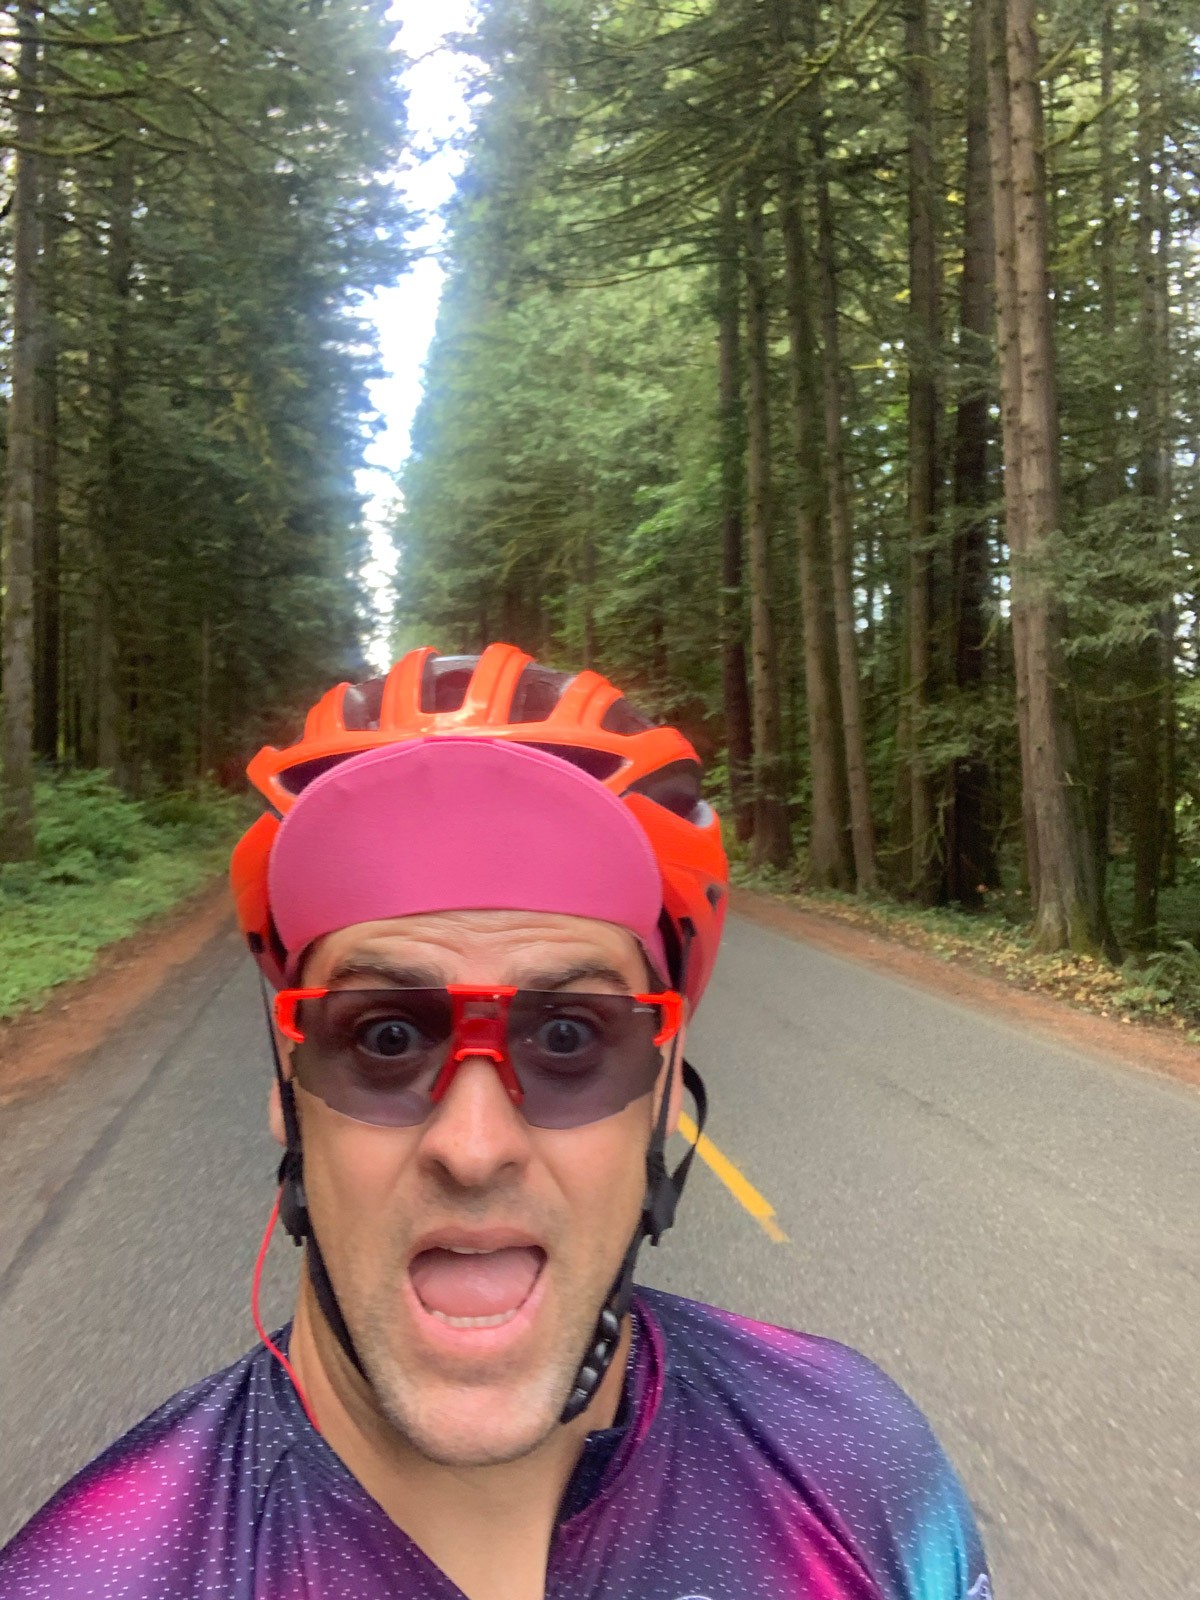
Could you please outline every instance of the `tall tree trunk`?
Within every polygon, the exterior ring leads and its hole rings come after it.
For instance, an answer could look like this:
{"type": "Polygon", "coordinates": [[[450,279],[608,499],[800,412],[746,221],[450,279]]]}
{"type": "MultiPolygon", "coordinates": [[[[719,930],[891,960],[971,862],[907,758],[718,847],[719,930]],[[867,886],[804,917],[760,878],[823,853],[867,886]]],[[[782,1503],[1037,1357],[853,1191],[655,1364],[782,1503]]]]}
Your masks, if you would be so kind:
{"type": "MultiPolygon", "coordinates": [[[[1059,702],[1061,666],[1061,618],[1043,567],[1047,543],[1059,524],[1058,419],[1052,316],[1047,260],[1047,228],[1038,44],[1035,0],[1008,0],[1006,21],[1006,72],[1003,85],[1009,120],[1008,160],[1014,241],[1015,317],[1019,358],[1020,547],[1014,547],[1013,589],[1025,605],[1029,712],[1029,769],[1022,777],[1031,787],[1037,824],[1039,869],[1033,939],[1037,949],[1097,953],[1105,940],[1104,917],[1097,898],[1069,727],[1059,702]]],[[[1010,268],[1000,260],[1001,230],[997,215],[998,281],[1010,268]]]]}
{"type": "Polygon", "coordinates": [[[842,723],[856,883],[859,892],[872,892],[877,886],[875,833],[865,746],[853,577],[854,533],[848,494],[842,439],[843,409],[838,293],[831,197],[825,162],[824,136],[819,105],[815,108],[812,130],[817,177],[818,248],[817,253],[822,334],[822,388],[831,563],[842,723]]]}
{"type": "Polygon", "coordinates": [[[783,790],[781,707],[771,593],[771,542],[772,504],[769,375],[768,278],[765,256],[763,179],[753,172],[747,182],[745,273],[747,296],[746,329],[747,412],[747,540],[750,602],[755,785],[753,855],[759,863],[784,868],[790,860],[790,837],[783,790]]]}
{"type": "MultiPolygon", "coordinates": [[[[1101,18],[1100,101],[1104,109],[1099,124],[1099,170],[1101,219],[1098,279],[1102,348],[1115,350],[1117,333],[1117,223],[1113,123],[1115,55],[1114,26],[1115,0],[1106,0],[1101,18]]],[[[1096,667],[1100,707],[1091,730],[1091,767],[1093,855],[1098,894],[1106,893],[1112,809],[1114,721],[1111,704],[1117,688],[1112,668],[1106,661],[1096,667]]],[[[1120,421],[1123,403],[1118,371],[1106,386],[1101,418],[1097,489],[1100,505],[1114,506],[1124,493],[1120,421]]]]}
{"type": "MultiPolygon", "coordinates": [[[[954,445],[955,530],[952,554],[955,683],[966,701],[978,701],[984,684],[989,580],[988,519],[989,393],[993,283],[993,250],[988,143],[986,0],[971,0],[968,68],[963,263],[960,289],[958,398],[954,445]]],[[[977,747],[954,763],[946,849],[946,889],[949,900],[974,907],[982,901],[981,891],[998,883],[998,867],[985,813],[991,777],[983,750],[977,747]]]]}
{"type": "Polygon", "coordinates": [[[1139,324],[1142,359],[1138,398],[1139,451],[1137,477],[1145,555],[1151,575],[1146,598],[1160,613],[1134,651],[1130,728],[1131,772],[1130,817],[1134,874],[1132,923],[1128,942],[1141,951],[1155,946],[1158,933],[1158,893],[1162,855],[1162,760],[1164,735],[1165,663],[1162,616],[1170,603],[1157,573],[1167,566],[1167,474],[1163,355],[1163,339],[1159,326],[1164,304],[1159,282],[1164,266],[1156,169],[1163,159],[1159,70],[1161,43],[1156,7],[1147,0],[1139,0],[1137,146],[1138,196],[1137,263],[1141,290],[1139,324]]]}
{"type": "Polygon", "coordinates": [[[1027,607],[1024,588],[1012,579],[1025,547],[1025,502],[1022,488],[1020,426],[1020,355],[1017,313],[1015,218],[1011,156],[1012,145],[1009,107],[1005,0],[989,0],[989,54],[988,63],[989,149],[992,172],[993,225],[997,343],[999,356],[1005,525],[1010,559],[1010,604],[1021,772],[1021,796],[1025,865],[1033,910],[1040,878],[1038,833],[1034,789],[1028,777],[1032,770],[1027,607]]]}
{"type": "Polygon", "coordinates": [[[732,816],[737,839],[745,843],[751,838],[754,828],[751,709],[744,635],[743,577],[743,505],[745,490],[745,422],[741,397],[741,319],[739,218],[736,188],[730,183],[721,193],[718,231],[717,294],[718,348],[718,416],[720,443],[722,585],[720,611],[722,666],[722,695],[732,816]]]}
{"type": "Polygon", "coordinates": [[[40,256],[38,277],[41,330],[38,340],[39,356],[37,378],[35,440],[35,580],[34,589],[35,685],[35,746],[40,757],[52,761],[58,756],[60,735],[61,547],[58,451],[59,409],[58,382],[58,256],[60,196],[56,164],[47,159],[42,164],[39,221],[40,256]]]}
{"type": "Polygon", "coordinates": [[[97,717],[96,754],[98,765],[122,777],[122,710],[119,674],[121,669],[116,601],[118,577],[129,542],[125,535],[130,514],[126,409],[129,359],[129,303],[132,267],[132,228],[135,187],[134,149],[125,139],[114,150],[109,195],[109,241],[107,267],[110,324],[108,354],[106,419],[102,451],[104,468],[98,536],[98,586],[96,628],[97,717]]]}
{"type": "MultiPolygon", "coordinates": [[[[586,489],[580,497],[579,510],[584,518],[581,545],[581,595],[583,666],[589,670],[594,670],[598,661],[599,647],[596,611],[597,554],[596,549],[596,529],[597,523],[595,482],[589,473],[586,489]]],[[[590,326],[585,312],[584,328],[585,338],[580,371],[580,398],[589,412],[594,404],[594,364],[587,336],[590,326]]]]}
{"type": "Polygon", "coordinates": [[[589,508],[589,521],[583,536],[582,589],[583,637],[583,665],[586,669],[595,670],[599,652],[595,605],[597,569],[594,525],[591,519],[593,508],[589,508]]]}
{"type": "Polygon", "coordinates": [[[797,483],[795,508],[801,601],[812,813],[810,822],[809,877],[817,886],[846,889],[855,882],[837,676],[836,642],[829,581],[830,559],[823,516],[823,481],[816,398],[818,388],[807,247],[795,163],[795,145],[789,138],[778,163],[780,188],[779,219],[783,242],[789,337],[789,409],[797,483]]]}
{"type": "Polygon", "coordinates": [[[1179,772],[1178,767],[1178,704],[1176,674],[1176,637],[1178,620],[1176,604],[1173,600],[1167,607],[1163,622],[1164,706],[1163,772],[1161,826],[1161,887],[1176,887],[1178,872],[1178,840],[1177,817],[1179,772]]]}
{"type": "Polygon", "coordinates": [[[791,0],[773,0],[771,21],[778,78],[775,92],[786,109],[778,119],[774,148],[778,188],[778,219],[784,258],[784,281],[789,347],[788,384],[789,419],[795,475],[794,511],[800,598],[811,803],[808,857],[808,880],[821,887],[850,889],[855,880],[840,703],[820,439],[819,381],[811,302],[809,247],[804,216],[799,141],[809,114],[790,91],[797,62],[797,21],[803,20],[803,56],[815,55],[816,8],[809,8],[802,18],[791,0]]]}
{"type": "MultiPolygon", "coordinates": [[[[1152,38],[1154,23],[1148,0],[1140,0],[1138,22],[1139,57],[1137,131],[1138,204],[1137,263],[1141,290],[1139,323],[1141,354],[1138,411],[1139,452],[1137,478],[1146,555],[1153,561],[1157,557],[1159,512],[1161,503],[1162,437],[1157,328],[1158,297],[1156,279],[1159,268],[1155,243],[1156,210],[1154,164],[1159,152],[1152,38]]],[[[1160,795],[1161,778],[1162,636],[1157,626],[1135,647],[1131,678],[1132,700],[1129,722],[1131,761],[1130,817],[1133,864],[1133,905],[1129,944],[1143,951],[1156,943],[1158,884],[1161,858],[1160,795]]]]}
{"type": "Polygon", "coordinates": [[[16,143],[12,214],[12,345],[3,554],[0,571],[3,583],[2,685],[3,697],[2,788],[0,792],[0,860],[31,860],[35,850],[33,777],[34,661],[33,612],[36,396],[38,305],[37,297],[38,205],[38,82],[37,7],[32,0],[21,0],[16,14],[22,37],[17,56],[16,143]]]}
{"type": "Polygon", "coordinates": [[[199,701],[197,711],[197,727],[196,776],[201,783],[207,780],[213,770],[212,687],[212,631],[210,617],[206,609],[201,615],[200,646],[199,701]]]}
{"type": "Polygon", "coordinates": [[[1156,330],[1160,379],[1161,459],[1160,489],[1161,493],[1163,557],[1168,576],[1163,586],[1162,640],[1164,737],[1162,746],[1161,885],[1176,885],[1178,846],[1177,823],[1178,778],[1177,609],[1175,586],[1171,572],[1175,466],[1178,444],[1173,387],[1175,369],[1171,330],[1173,220],[1167,175],[1166,80],[1162,57],[1166,39],[1161,41],[1157,69],[1159,100],[1159,179],[1156,185],[1159,267],[1156,277],[1157,305],[1156,330]]]}
{"type": "Polygon", "coordinates": [[[908,511],[909,533],[907,692],[909,713],[906,752],[910,799],[910,890],[920,901],[935,899],[940,841],[935,838],[934,778],[921,751],[925,715],[931,699],[933,664],[933,553],[939,469],[937,364],[940,332],[932,79],[928,0],[907,0],[905,42],[909,127],[909,277],[910,311],[906,353],[908,362],[908,511]]]}

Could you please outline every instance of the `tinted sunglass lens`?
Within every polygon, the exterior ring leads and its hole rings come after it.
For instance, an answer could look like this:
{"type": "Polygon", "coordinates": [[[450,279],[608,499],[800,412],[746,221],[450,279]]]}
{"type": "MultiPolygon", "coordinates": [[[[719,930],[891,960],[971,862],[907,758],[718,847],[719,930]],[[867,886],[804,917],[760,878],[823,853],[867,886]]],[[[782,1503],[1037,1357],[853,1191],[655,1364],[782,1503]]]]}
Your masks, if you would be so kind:
{"type": "Polygon", "coordinates": [[[614,1114],[652,1089],[661,1059],[652,1042],[658,1027],[658,1012],[628,996],[522,992],[515,998],[510,1023],[510,1047],[514,1067],[524,1093],[523,1114],[535,1126],[562,1128],[580,1126],[614,1114]]]}
{"type": "Polygon", "coordinates": [[[295,1060],[299,1082],[335,1110],[361,1121],[384,1126],[413,1126],[424,1120],[430,1109],[430,1090],[445,1056],[451,1028],[450,1000],[444,990],[344,990],[330,992],[317,1001],[306,1001],[301,1025],[307,1041],[297,1049],[295,1060]]]}

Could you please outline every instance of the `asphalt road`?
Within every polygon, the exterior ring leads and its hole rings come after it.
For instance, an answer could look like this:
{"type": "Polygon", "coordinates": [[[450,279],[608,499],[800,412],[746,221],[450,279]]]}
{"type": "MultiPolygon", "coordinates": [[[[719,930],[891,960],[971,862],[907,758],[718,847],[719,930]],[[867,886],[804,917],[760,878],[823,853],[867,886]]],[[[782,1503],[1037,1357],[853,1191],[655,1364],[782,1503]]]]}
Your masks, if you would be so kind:
{"type": "MultiPolygon", "coordinates": [[[[710,1170],[699,1166],[675,1232],[645,1259],[644,1281],[858,1345],[903,1383],[932,1418],[978,1507],[1001,1595],[1027,1600],[1200,1600],[1200,1093],[1045,1043],[1021,1030],[749,924],[737,921],[691,1047],[715,1101],[710,1137],[772,1205],[789,1242],[775,1243],[710,1170]]],[[[263,1120],[268,1074],[255,984],[232,935],[211,945],[68,1082],[48,1095],[0,1114],[0,1539],[7,1537],[65,1475],[175,1389],[234,1358],[254,1340],[246,1304],[251,1268],[271,1195],[274,1154],[263,1120]]],[[[267,1300],[270,1315],[284,1320],[296,1258],[288,1243],[275,1242],[267,1300]]]]}

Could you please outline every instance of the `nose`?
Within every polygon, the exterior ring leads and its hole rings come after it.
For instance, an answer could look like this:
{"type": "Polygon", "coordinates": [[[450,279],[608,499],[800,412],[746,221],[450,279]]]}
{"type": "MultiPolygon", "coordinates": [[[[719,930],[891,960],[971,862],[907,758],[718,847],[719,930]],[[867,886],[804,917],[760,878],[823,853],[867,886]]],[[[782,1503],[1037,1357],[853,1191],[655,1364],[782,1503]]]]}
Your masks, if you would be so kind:
{"type": "Polygon", "coordinates": [[[530,1153],[528,1127],[510,1097],[496,1062],[490,1056],[468,1055],[461,1061],[423,1130],[420,1151],[422,1164],[438,1169],[462,1189],[483,1189],[527,1165],[530,1153]]]}

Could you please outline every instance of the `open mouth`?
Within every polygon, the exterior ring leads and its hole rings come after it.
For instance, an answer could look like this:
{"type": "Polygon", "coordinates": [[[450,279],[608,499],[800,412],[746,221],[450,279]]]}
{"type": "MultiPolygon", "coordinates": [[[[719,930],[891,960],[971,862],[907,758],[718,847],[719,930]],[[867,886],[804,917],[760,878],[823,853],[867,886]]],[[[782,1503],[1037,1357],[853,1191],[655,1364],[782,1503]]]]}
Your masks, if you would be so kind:
{"type": "Polygon", "coordinates": [[[421,1306],[432,1318],[454,1329],[485,1329],[501,1327],[515,1318],[532,1294],[546,1261],[546,1253],[541,1247],[520,1245],[491,1249],[451,1246],[427,1248],[415,1256],[409,1266],[410,1280],[421,1306]]]}

